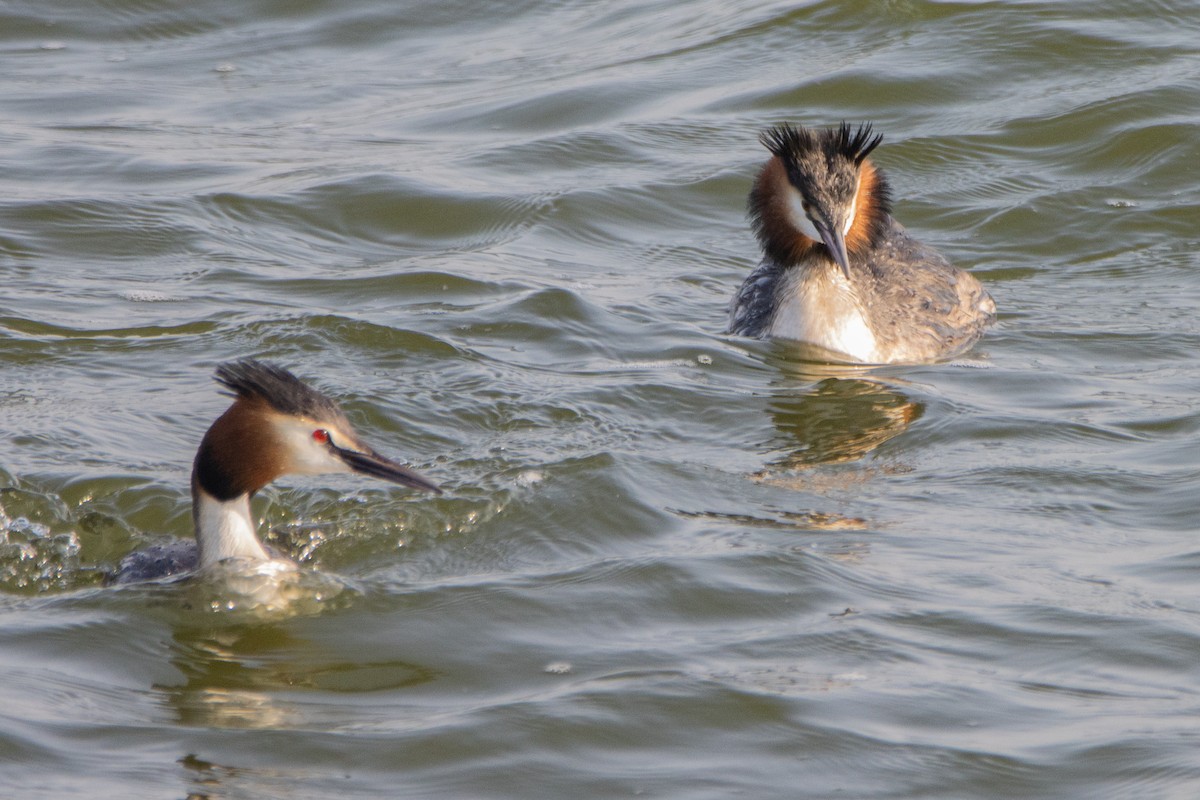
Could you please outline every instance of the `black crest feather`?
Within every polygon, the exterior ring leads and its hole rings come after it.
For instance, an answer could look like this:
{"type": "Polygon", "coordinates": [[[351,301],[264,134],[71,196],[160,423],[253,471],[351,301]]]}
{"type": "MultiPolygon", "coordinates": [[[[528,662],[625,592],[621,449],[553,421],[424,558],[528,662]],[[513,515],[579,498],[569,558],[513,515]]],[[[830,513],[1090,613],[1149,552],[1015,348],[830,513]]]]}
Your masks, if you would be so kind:
{"type": "Polygon", "coordinates": [[[264,401],[277,411],[283,414],[329,420],[340,420],[345,419],[338,405],[331,399],[306,384],[285,368],[251,359],[243,359],[238,361],[221,364],[216,369],[214,379],[236,396],[243,399],[264,401]]]}
{"type": "Polygon", "coordinates": [[[856,164],[860,164],[883,141],[883,134],[872,135],[872,127],[870,123],[861,124],[855,131],[851,131],[851,126],[843,121],[840,125],[837,132],[838,145],[841,152],[854,160],[856,164]]]}
{"type": "Polygon", "coordinates": [[[760,141],[772,154],[786,161],[797,159],[815,152],[822,152],[828,160],[844,158],[859,166],[882,141],[882,134],[874,134],[870,123],[860,124],[856,130],[848,123],[843,121],[836,129],[816,129],[784,123],[760,133],[760,141]]]}

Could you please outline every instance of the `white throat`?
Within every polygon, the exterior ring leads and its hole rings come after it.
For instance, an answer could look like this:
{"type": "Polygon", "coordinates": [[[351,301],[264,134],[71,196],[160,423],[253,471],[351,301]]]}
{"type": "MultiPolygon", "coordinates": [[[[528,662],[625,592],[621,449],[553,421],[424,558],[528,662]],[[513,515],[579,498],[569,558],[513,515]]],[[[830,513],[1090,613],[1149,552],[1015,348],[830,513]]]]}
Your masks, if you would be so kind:
{"type": "Polygon", "coordinates": [[[237,558],[268,562],[270,557],[258,539],[256,527],[251,515],[249,496],[244,494],[228,501],[220,501],[197,486],[194,490],[193,511],[195,534],[199,549],[200,567],[204,568],[230,558],[237,558]]]}

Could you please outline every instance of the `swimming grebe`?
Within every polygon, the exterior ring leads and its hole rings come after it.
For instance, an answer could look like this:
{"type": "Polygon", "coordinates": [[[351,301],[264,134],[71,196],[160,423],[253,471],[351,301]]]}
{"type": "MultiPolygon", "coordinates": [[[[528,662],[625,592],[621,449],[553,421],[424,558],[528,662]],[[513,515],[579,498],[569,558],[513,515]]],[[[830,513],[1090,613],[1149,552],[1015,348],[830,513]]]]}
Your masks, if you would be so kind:
{"type": "Polygon", "coordinates": [[[866,124],[854,130],[844,121],[838,129],[813,129],[785,124],[765,131],[759,139],[773,155],[758,175],[749,197],[749,215],[764,255],[761,263],[742,284],[730,307],[729,333],[755,337],[790,339],[818,346],[847,361],[876,364],[925,362],[958,355],[970,348],[995,319],[995,303],[977,279],[950,264],[941,254],[913,239],[890,214],[890,191],[884,175],[867,157],[883,139],[866,124]]]}
{"type": "Polygon", "coordinates": [[[439,487],[417,473],[378,454],[359,438],[337,404],[281,367],[248,359],[217,366],[215,380],[231,391],[236,401],[209,427],[196,454],[191,481],[195,542],[182,540],[137,551],[124,558],[114,578],[117,583],[151,580],[210,566],[231,558],[262,562],[274,560],[258,539],[250,507],[251,495],[276,479],[287,474],[361,473],[441,495],[439,487]]]}

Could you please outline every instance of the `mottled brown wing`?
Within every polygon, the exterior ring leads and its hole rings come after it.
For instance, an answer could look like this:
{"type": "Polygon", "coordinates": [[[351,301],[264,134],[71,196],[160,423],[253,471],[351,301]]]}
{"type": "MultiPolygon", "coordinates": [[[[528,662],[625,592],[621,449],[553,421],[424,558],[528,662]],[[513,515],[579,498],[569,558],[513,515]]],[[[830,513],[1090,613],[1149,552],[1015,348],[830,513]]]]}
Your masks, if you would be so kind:
{"type": "Polygon", "coordinates": [[[938,252],[909,237],[903,227],[893,221],[868,265],[874,279],[869,298],[863,298],[871,307],[876,337],[885,347],[896,352],[896,361],[920,361],[951,357],[965,351],[975,343],[995,318],[995,306],[990,296],[975,277],[954,266],[938,252]]]}

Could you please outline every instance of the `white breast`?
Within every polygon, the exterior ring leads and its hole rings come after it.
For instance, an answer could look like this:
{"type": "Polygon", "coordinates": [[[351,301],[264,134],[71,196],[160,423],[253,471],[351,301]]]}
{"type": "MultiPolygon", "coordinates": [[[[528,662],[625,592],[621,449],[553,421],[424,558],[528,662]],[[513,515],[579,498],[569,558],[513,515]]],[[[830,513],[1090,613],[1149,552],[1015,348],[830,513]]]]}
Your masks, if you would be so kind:
{"type": "Polygon", "coordinates": [[[839,270],[824,270],[817,273],[813,270],[793,269],[783,280],[775,299],[777,304],[768,332],[771,337],[797,340],[843,354],[853,361],[868,363],[880,363],[876,339],[865,319],[860,305],[851,287],[839,270]]]}

